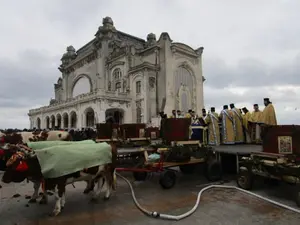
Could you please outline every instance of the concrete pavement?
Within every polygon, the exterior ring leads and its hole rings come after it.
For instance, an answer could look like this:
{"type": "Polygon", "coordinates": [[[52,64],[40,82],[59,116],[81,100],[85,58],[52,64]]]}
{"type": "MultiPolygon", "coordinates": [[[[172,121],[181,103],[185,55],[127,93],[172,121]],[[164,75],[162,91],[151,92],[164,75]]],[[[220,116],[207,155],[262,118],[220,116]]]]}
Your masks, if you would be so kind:
{"type": "MultiPolygon", "coordinates": [[[[149,224],[180,224],[184,225],[195,224],[211,224],[215,225],[240,224],[279,224],[277,225],[300,224],[300,215],[273,205],[266,202],[234,190],[214,189],[204,193],[199,207],[193,215],[179,222],[159,220],[147,217],[136,208],[132,200],[130,190],[126,183],[118,178],[118,187],[117,192],[114,192],[110,200],[104,202],[101,197],[97,203],[91,203],[86,195],[82,194],[85,183],[77,183],[74,188],[70,185],[67,189],[66,205],[62,214],[55,218],[47,216],[54,206],[54,196],[49,196],[49,205],[27,204],[28,200],[25,196],[33,193],[32,183],[26,183],[11,185],[4,185],[0,190],[0,225],[46,225],[50,224],[71,225],[78,225],[131,224],[129,225],[141,224],[145,225],[149,224]],[[15,194],[20,194],[20,197],[11,197],[15,194]]],[[[144,182],[134,183],[134,187],[139,201],[147,209],[163,213],[176,214],[184,213],[194,206],[198,192],[207,181],[203,178],[196,175],[190,175],[188,176],[180,176],[177,185],[172,189],[168,190],[164,190],[159,186],[157,176],[144,182]]],[[[265,185],[256,187],[255,192],[283,202],[293,207],[296,207],[291,195],[292,190],[285,186],[285,185],[273,188],[272,191],[268,191],[265,185]]],[[[235,185],[235,181],[228,184],[235,185]]],[[[129,173],[128,177],[132,179],[129,173]]]]}

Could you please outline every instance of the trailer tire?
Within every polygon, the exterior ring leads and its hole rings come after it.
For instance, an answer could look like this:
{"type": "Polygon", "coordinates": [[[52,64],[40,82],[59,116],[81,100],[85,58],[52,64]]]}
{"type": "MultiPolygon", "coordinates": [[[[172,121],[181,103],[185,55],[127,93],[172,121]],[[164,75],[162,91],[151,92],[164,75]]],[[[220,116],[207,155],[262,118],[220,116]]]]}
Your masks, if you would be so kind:
{"type": "Polygon", "coordinates": [[[186,164],[188,165],[183,165],[179,166],[180,170],[183,174],[190,174],[194,173],[195,169],[195,164],[186,164]]]}
{"type": "Polygon", "coordinates": [[[168,170],[169,171],[165,171],[161,173],[159,181],[160,184],[163,189],[171,189],[176,183],[176,181],[177,177],[175,172],[168,170]]]}
{"type": "Polygon", "coordinates": [[[222,166],[220,162],[215,159],[211,159],[213,160],[210,160],[206,163],[205,174],[206,177],[209,181],[214,182],[222,179],[223,175],[222,166]]]}
{"type": "Polygon", "coordinates": [[[237,183],[238,187],[239,187],[245,190],[251,190],[253,186],[253,176],[251,172],[243,170],[240,170],[237,176],[237,183]]]}

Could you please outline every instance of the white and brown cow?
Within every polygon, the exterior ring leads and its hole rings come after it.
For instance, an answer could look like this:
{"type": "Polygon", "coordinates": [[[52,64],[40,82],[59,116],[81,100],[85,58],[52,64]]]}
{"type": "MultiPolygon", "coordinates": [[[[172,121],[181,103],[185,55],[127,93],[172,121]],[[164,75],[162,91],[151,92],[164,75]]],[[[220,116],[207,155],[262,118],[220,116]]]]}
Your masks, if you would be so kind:
{"type": "MultiPolygon", "coordinates": [[[[19,144],[24,144],[28,142],[37,141],[69,141],[71,140],[71,136],[68,132],[64,131],[36,131],[32,132],[17,132],[6,134],[2,134],[2,137],[0,137],[2,144],[10,144],[14,145],[19,144]]],[[[34,192],[31,197],[31,198],[28,203],[35,203],[39,197],[39,190],[43,181],[41,177],[35,177],[27,176],[26,173],[17,173],[16,172],[15,177],[17,181],[24,180],[25,180],[25,176],[29,181],[33,182],[33,186],[34,192]]],[[[47,202],[47,194],[42,187],[42,191],[43,195],[41,201],[38,203],[42,204],[46,204],[47,202]]],[[[5,155],[2,157],[2,161],[6,159],[7,161],[13,152],[8,150],[5,155]]],[[[5,172],[6,167],[1,166],[4,168],[0,168],[0,170],[4,170],[5,172]]],[[[27,147],[22,147],[25,148],[27,147]]]]}
{"type": "MultiPolygon", "coordinates": [[[[74,183],[80,181],[86,181],[88,185],[84,191],[86,194],[92,191],[92,199],[97,199],[104,185],[106,186],[106,191],[104,199],[109,199],[112,190],[115,190],[116,187],[114,182],[115,178],[115,172],[117,157],[117,150],[115,144],[111,144],[112,158],[110,163],[105,165],[97,166],[80,171],[67,175],[61,177],[48,179],[44,179],[45,185],[45,192],[55,190],[57,187],[57,192],[55,193],[56,201],[55,207],[51,215],[54,216],[58,215],[65,206],[65,199],[66,185],[74,183]],[[94,187],[96,183],[97,185],[96,191],[94,193],[94,187]]],[[[13,157],[7,161],[7,168],[2,178],[2,182],[9,183],[13,181],[17,175],[16,174],[16,170],[22,163],[27,168],[26,172],[26,176],[34,180],[41,180],[42,178],[41,168],[37,158],[35,155],[23,155],[23,157],[13,157]]],[[[47,195],[44,196],[47,198],[47,195]]]]}

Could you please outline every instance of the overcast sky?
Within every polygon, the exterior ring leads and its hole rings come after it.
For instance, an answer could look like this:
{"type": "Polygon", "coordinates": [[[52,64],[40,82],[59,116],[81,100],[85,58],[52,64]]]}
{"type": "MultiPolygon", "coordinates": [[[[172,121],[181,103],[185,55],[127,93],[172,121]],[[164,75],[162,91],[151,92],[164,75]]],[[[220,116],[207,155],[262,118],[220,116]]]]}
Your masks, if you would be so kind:
{"type": "Polygon", "coordinates": [[[30,126],[27,114],[29,109],[47,104],[54,95],[53,85],[61,74],[57,68],[60,63],[60,59],[68,45],[72,45],[77,49],[92,39],[97,29],[102,23],[102,17],[111,16],[117,29],[144,39],[151,31],[158,36],[163,32],[167,31],[172,39],[177,42],[183,42],[194,48],[204,46],[203,61],[203,73],[207,80],[205,84],[205,107],[215,106],[219,110],[223,104],[236,103],[237,108],[245,106],[252,108],[253,102],[262,105],[264,97],[269,97],[275,106],[278,120],[280,124],[300,123],[300,13],[300,0],[253,0],[249,1],[233,0],[205,0],[108,0],[104,1],[100,0],[14,0],[8,1],[0,0],[0,53],[0,128],[22,128],[30,126]]]}

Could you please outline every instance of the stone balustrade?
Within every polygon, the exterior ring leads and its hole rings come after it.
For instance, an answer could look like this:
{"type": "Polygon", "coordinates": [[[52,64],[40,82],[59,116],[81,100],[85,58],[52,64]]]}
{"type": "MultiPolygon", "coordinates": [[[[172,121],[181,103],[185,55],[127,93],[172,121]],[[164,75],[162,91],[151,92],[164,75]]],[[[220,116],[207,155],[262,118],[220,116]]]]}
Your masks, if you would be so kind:
{"type": "Polygon", "coordinates": [[[61,109],[63,107],[70,107],[75,105],[79,103],[95,100],[100,98],[101,99],[116,100],[131,101],[130,93],[121,92],[119,93],[116,91],[108,91],[101,89],[97,89],[91,92],[87,93],[86,93],[76,96],[77,97],[67,99],[67,100],[56,102],[50,105],[41,107],[40,108],[30,109],[29,111],[29,115],[37,114],[39,113],[57,110],[61,109]]]}

